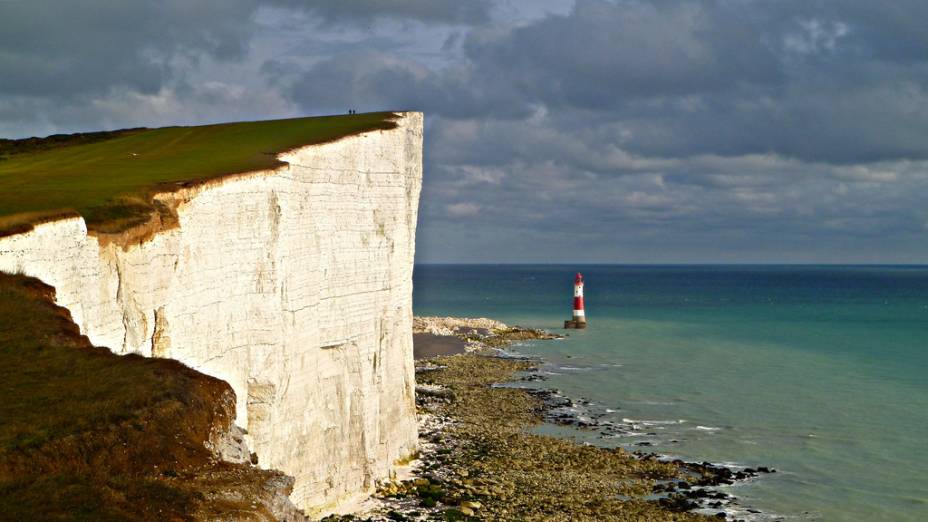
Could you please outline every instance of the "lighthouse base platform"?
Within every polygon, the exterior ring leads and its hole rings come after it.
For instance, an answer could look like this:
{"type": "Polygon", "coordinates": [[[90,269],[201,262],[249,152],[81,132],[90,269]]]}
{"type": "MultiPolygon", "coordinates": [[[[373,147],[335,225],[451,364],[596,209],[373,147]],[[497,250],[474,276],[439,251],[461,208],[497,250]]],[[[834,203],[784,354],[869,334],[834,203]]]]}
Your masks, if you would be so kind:
{"type": "Polygon", "coordinates": [[[564,329],[584,329],[587,327],[587,323],[585,321],[567,320],[564,324],[564,329]]]}

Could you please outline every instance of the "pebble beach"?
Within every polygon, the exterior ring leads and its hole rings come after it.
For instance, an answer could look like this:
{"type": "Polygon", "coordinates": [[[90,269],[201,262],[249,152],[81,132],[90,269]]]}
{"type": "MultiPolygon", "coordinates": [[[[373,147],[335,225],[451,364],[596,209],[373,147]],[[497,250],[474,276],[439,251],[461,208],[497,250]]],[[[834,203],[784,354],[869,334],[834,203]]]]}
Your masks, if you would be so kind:
{"type": "Polygon", "coordinates": [[[547,422],[587,429],[578,418],[552,414],[569,399],[543,387],[543,378],[538,371],[541,361],[523,357],[511,351],[511,343],[532,340],[556,342],[560,336],[541,330],[509,326],[489,319],[427,317],[415,319],[417,398],[420,429],[420,452],[396,478],[379,483],[375,497],[359,512],[330,517],[334,520],[600,520],[677,521],[727,519],[723,510],[708,515],[704,510],[734,502],[734,498],[712,488],[758,475],[758,471],[736,472],[706,463],[691,463],[663,458],[659,455],[576,443],[568,439],[531,433],[529,428],[547,422]]]}

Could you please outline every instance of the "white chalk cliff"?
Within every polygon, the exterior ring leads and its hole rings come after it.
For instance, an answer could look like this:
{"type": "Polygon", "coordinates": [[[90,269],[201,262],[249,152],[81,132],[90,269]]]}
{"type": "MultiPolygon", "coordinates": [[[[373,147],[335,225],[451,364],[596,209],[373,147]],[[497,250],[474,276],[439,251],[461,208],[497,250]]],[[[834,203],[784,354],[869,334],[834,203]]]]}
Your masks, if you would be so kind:
{"type": "Polygon", "coordinates": [[[416,434],[412,348],[412,276],[418,201],[421,184],[423,116],[419,113],[400,113],[396,129],[371,131],[329,143],[303,147],[279,156],[287,164],[277,169],[230,176],[210,183],[156,195],[156,200],[176,210],[177,226],[165,228],[143,242],[127,243],[89,233],[82,218],[69,218],[39,225],[32,231],[0,239],[0,270],[35,277],[57,288],[57,304],[67,308],[90,341],[118,353],[174,358],[197,370],[229,382],[237,394],[237,424],[247,430],[246,440],[264,468],[280,470],[296,478],[291,500],[309,513],[320,513],[353,496],[371,490],[375,480],[388,475],[395,461],[415,452],[416,434]]]}

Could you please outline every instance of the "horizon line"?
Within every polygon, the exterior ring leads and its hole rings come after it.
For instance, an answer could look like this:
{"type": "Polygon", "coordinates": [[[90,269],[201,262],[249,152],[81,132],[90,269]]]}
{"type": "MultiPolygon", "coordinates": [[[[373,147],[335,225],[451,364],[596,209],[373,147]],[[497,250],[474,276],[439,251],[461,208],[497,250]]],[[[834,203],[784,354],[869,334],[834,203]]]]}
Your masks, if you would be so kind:
{"type": "Polygon", "coordinates": [[[574,263],[566,262],[414,262],[414,266],[666,266],[670,267],[675,266],[795,266],[799,267],[828,266],[861,267],[923,267],[928,268],[928,263],[894,263],[890,262],[878,263],[869,263],[809,262],[689,262],[673,263],[651,262],[578,262],[574,263]]]}

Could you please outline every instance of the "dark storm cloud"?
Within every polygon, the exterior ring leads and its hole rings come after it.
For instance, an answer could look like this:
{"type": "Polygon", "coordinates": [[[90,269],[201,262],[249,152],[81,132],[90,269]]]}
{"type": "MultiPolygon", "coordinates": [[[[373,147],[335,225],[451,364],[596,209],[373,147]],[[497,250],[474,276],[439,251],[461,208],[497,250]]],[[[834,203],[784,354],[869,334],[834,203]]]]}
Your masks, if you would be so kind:
{"type": "Polygon", "coordinates": [[[464,47],[477,75],[473,83],[481,86],[483,78],[504,78],[527,99],[556,111],[582,110],[600,113],[622,122],[626,136],[621,145],[631,152],[672,157],[712,153],[730,155],[773,152],[816,161],[847,162],[874,161],[897,157],[924,158],[928,155],[928,41],[923,30],[907,18],[926,10],[924,3],[884,9],[850,2],[617,2],[581,0],[569,14],[551,16],[525,27],[472,32],[464,47]]]}
{"type": "Polygon", "coordinates": [[[634,251],[637,260],[726,259],[760,260],[764,258],[822,260],[822,250],[870,261],[855,245],[864,239],[903,259],[922,251],[928,216],[915,201],[928,187],[923,159],[928,158],[928,99],[925,88],[927,50],[922,32],[904,17],[909,5],[883,10],[847,2],[613,2],[585,0],[567,12],[516,25],[498,24],[475,28],[441,49],[461,52],[444,68],[425,67],[402,53],[348,53],[314,65],[292,87],[293,97],[305,107],[353,106],[351,100],[370,100],[382,106],[415,107],[432,114],[427,143],[428,177],[424,193],[421,253],[425,259],[504,259],[500,244],[542,260],[569,260],[579,254],[569,249],[552,252],[536,246],[542,242],[581,245],[591,261],[634,251]],[[493,230],[492,237],[448,241],[473,236],[473,230],[493,230]],[[700,247],[701,242],[719,244],[719,248],[700,247]]]}
{"type": "Polygon", "coordinates": [[[0,3],[0,93],[10,95],[70,97],[83,94],[104,92],[116,86],[124,86],[146,93],[157,92],[172,73],[170,61],[177,57],[196,57],[204,53],[223,59],[234,59],[241,56],[251,33],[249,22],[256,6],[251,0],[208,0],[193,2],[174,0],[159,2],[131,2],[107,0],[93,0],[58,2],[42,0],[13,0],[0,3]]]}
{"type": "Polygon", "coordinates": [[[349,107],[366,110],[388,107],[398,110],[413,109],[451,118],[466,118],[490,114],[497,118],[524,118],[530,114],[530,108],[521,97],[506,84],[493,84],[492,79],[486,77],[480,87],[473,84],[474,77],[465,69],[455,69],[439,73],[402,57],[377,51],[366,50],[342,53],[318,63],[303,73],[290,89],[293,99],[306,107],[336,111],[349,107]]]}
{"type": "Polygon", "coordinates": [[[487,1],[399,0],[369,0],[309,1],[273,0],[263,3],[258,0],[170,0],[155,2],[103,0],[88,0],[60,2],[45,0],[0,0],[0,92],[10,95],[53,96],[105,91],[115,86],[126,86],[145,93],[157,92],[173,74],[172,60],[179,58],[197,59],[204,54],[225,60],[240,59],[257,29],[253,18],[261,5],[276,6],[319,15],[329,23],[351,23],[382,18],[408,19],[454,23],[473,23],[487,20],[490,7],[487,1]]]}
{"type": "Polygon", "coordinates": [[[748,7],[732,2],[727,10],[718,9],[705,2],[612,3],[603,1],[581,0],[569,15],[548,17],[534,24],[506,31],[475,31],[464,45],[468,56],[486,69],[485,74],[505,74],[531,95],[553,106],[568,106],[597,109],[620,107],[631,97],[675,96],[695,92],[730,91],[742,85],[777,85],[783,78],[779,62],[766,45],[758,39],[748,7]]]}
{"type": "Polygon", "coordinates": [[[747,2],[699,1],[617,2],[580,0],[569,13],[545,17],[527,25],[479,27],[462,39],[463,54],[450,66],[437,71],[420,65],[401,54],[364,51],[339,55],[306,71],[304,77],[293,85],[293,97],[304,106],[339,109],[365,99],[382,106],[415,107],[450,118],[522,118],[543,106],[563,131],[594,125],[611,133],[602,143],[644,156],[679,157],[707,154],[731,156],[773,153],[807,160],[849,164],[899,158],[928,159],[928,38],[908,17],[927,9],[914,2],[879,10],[868,3],[836,2],[747,2]]]}
{"type": "MultiPolygon", "coordinates": [[[[305,33],[299,53],[326,55],[351,49],[351,42],[330,36],[376,21],[389,21],[468,24],[487,20],[491,6],[485,1],[465,2],[400,0],[388,1],[207,0],[192,2],[186,0],[140,1],[88,0],[57,2],[46,0],[1,0],[0,11],[0,136],[17,136],[110,127],[186,123],[233,118],[256,118],[293,115],[297,109],[284,93],[263,87],[261,71],[273,71],[273,63],[263,63],[259,55],[287,49],[277,34],[305,33]]],[[[385,38],[369,38],[362,46],[376,45],[385,38]]]]}
{"type": "Polygon", "coordinates": [[[372,19],[381,18],[460,24],[472,24],[488,22],[492,6],[490,0],[339,0],[308,2],[300,0],[277,0],[279,3],[293,7],[304,8],[330,22],[353,24],[369,23],[372,19]]]}
{"type": "Polygon", "coordinates": [[[307,2],[295,0],[167,0],[159,2],[0,0],[0,134],[17,135],[107,127],[188,123],[367,110],[411,109],[427,112],[426,171],[421,213],[419,259],[449,261],[863,261],[928,259],[928,211],[921,200],[928,191],[928,33],[922,28],[928,9],[924,0],[613,0],[548,1],[352,0],[307,2]]]}

